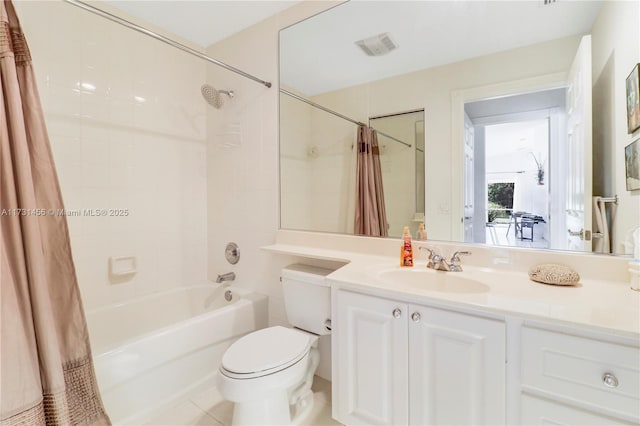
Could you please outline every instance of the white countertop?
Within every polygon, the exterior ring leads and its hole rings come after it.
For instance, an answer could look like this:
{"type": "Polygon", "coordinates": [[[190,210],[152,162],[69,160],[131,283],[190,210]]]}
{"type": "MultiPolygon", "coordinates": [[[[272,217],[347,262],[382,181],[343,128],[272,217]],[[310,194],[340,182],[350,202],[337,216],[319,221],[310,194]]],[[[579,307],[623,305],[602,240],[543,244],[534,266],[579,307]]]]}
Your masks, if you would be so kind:
{"type": "MultiPolygon", "coordinates": [[[[476,281],[488,286],[488,291],[469,293],[435,291],[422,288],[417,283],[392,282],[380,277],[380,272],[404,269],[398,265],[399,261],[396,257],[373,255],[353,252],[284,244],[277,244],[263,248],[271,252],[345,263],[345,265],[326,277],[332,284],[413,303],[423,302],[502,315],[518,315],[527,319],[550,320],[563,324],[640,340],[640,292],[631,290],[627,282],[582,278],[577,286],[556,286],[537,283],[530,280],[525,269],[521,272],[484,267],[462,263],[465,272],[445,272],[426,270],[424,274],[451,274],[476,281]]],[[[416,264],[412,269],[421,275],[426,266],[424,261],[416,264]]]]}

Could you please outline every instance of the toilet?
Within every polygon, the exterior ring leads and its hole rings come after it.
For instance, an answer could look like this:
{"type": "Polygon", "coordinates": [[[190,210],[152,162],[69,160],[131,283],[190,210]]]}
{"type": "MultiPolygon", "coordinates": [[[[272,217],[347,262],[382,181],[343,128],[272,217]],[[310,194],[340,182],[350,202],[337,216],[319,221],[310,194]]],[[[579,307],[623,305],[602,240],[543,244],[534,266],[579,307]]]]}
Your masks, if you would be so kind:
{"type": "Polygon", "coordinates": [[[329,334],[331,313],[330,288],[324,279],[332,270],[305,265],[295,264],[282,269],[281,276],[288,322],[295,328],[276,326],[255,331],[244,336],[231,345],[224,354],[219,371],[219,387],[223,397],[234,403],[232,424],[240,426],[249,425],[297,425],[310,413],[313,406],[313,394],[311,390],[314,375],[319,363],[318,336],[329,334]]]}

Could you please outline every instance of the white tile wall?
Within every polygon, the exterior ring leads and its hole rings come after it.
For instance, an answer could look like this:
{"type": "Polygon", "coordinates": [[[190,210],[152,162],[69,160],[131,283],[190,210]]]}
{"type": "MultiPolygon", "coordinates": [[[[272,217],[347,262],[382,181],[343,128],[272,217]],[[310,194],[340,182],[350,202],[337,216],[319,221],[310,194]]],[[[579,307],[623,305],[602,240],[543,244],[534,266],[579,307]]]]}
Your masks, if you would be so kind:
{"type": "Polygon", "coordinates": [[[15,3],[30,46],[54,156],[67,209],[123,208],[129,211],[128,217],[68,217],[72,246],[82,295],[87,309],[206,279],[207,224],[206,187],[207,183],[205,103],[200,96],[200,85],[204,83],[206,68],[201,60],[63,2],[34,1],[15,3]],[[139,271],[136,275],[115,285],[107,274],[109,256],[137,256],[139,271]]]}

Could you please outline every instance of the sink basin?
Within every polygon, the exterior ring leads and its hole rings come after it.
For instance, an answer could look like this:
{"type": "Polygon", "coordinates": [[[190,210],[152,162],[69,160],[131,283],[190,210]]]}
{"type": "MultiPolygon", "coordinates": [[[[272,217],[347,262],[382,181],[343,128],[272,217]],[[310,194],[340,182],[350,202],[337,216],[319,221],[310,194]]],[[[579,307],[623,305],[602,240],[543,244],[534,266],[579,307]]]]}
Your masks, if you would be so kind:
{"type": "Polygon", "coordinates": [[[491,289],[486,285],[473,279],[463,276],[456,272],[439,272],[428,269],[403,269],[395,268],[377,273],[378,278],[391,284],[395,284],[432,291],[451,293],[482,293],[487,292],[491,289]]]}

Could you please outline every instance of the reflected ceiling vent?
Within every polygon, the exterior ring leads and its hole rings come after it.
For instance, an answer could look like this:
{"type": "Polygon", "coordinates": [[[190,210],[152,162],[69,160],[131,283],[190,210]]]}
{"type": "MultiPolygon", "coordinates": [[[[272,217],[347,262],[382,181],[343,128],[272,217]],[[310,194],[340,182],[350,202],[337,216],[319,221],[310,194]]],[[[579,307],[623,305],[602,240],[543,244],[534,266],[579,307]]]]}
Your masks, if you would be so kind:
{"type": "Polygon", "coordinates": [[[546,5],[550,5],[556,3],[557,0],[543,0],[543,4],[546,5]]]}
{"type": "Polygon", "coordinates": [[[382,33],[375,36],[365,39],[354,42],[358,46],[369,56],[381,56],[386,54],[393,50],[395,50],[398,46],[389,33],[382,33]]]}

